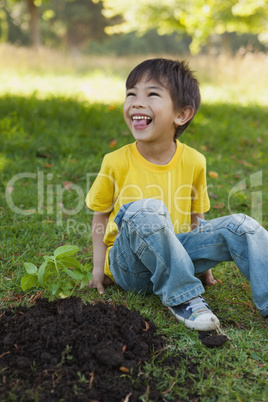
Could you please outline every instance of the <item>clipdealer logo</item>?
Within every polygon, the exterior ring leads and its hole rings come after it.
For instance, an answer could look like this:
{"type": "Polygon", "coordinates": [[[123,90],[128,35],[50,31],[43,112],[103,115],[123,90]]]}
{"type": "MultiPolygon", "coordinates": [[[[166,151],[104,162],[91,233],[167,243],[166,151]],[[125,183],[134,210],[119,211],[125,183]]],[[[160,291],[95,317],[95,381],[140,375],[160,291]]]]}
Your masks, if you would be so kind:
{"type": "MultiPolygon", "coordinates": [[[[6,187],[5,198],[7,205],[11,211],[18,215],[24,216],[28,216],[36,214],[45,215],[53,215],[57,226],[61,226],[66,216],[73,217],[67,220],[67,231],[75,231],[79,233],[88,233],[92,226],[88,223],[83,223],[74,218],[77,215],[85,208],[85,201],[86,195],[91,187],[98,173],[87,173],[85,177],[85,192],[79,185],[72,183],[69,189],[64,183],[58,184],[53,183],[55,176],[51,173],[46,174],[42,171],[37,171],[37,173],[27,172],[17,174],[10,179],[6,187]],[[32,198],[37,200],[30,208],[26,209],[16,203],[15,198],[16,188],[26,180],[34,180],[36,183],[36,189],[35,194],[32,194],[32,198]],[[64,206],[64,192],[71,191],[75,193],[75,199],[72,203],[71,209],[64,206]]],[[[233,214],[232,207],[232,197],[240,193],[250,192],[251,204],[250,216],[260,223],[262,222],[263,174],[262,169],[241,180],[232,187],[229,192],[227,198],[227,203],[229,214],[233,214]]],[[[187,213],[181,209],[181,201],[190,201],[190,186],[183,185],[173,191],[169,191],[168,203],[167,208],[169,209],[172,205],[180,214],[187,213]],[[189,194],[185,196],[185,191],[189,194]],[[175,198],[172,201],[171,196],[175,198]]],[[[131,185],[129,184],[121,189],[120,200],[122,204],[148,197],[145,193],[146,189],[142,189],[136,184],[131,185]]],[[[164,191],[158,184],[150,183],[147,187],[154,190],[156,195],[152,198],[162,199],[164,191]]],[[[107,181],[114,190],[115,194],[119,192],[114,178],[107,175],[103,174],[103,178],[107,181]]],[[[87,209],[87,214],[93,214],[94,212],[87,209]]],[[[192,194],[196,194],[195,189],[192,194]]]]}
{"type": "Polygon", "coordinates": [[[43,215],[45,214],[50,215],[56,214],[56,222],[57,226],[62,225],[63,215],[69,215],[73,216],[78,214],[85,206],[85,194],[81,187],[73,183],[71,185],[71,191],[76,192],[76,204],[72,205],[72,209],[64,207],[63,198],[64,200],[64,194],[67,190],[63,184],[53,184],[54,175],[50,173],[45,174],[41,170],[36,173],[24,172],[13,176],[6,186],[5,196],[6,202],[11,211],[22,216],[28,216],[36,214],[43,215]],[[26,179],[32,179],[36,181],[36,191],[33,197],[37,196],[37,203],[30,208],[24,209],[17,205],[14,200],[15,187],[19,185],[26,179]]]}

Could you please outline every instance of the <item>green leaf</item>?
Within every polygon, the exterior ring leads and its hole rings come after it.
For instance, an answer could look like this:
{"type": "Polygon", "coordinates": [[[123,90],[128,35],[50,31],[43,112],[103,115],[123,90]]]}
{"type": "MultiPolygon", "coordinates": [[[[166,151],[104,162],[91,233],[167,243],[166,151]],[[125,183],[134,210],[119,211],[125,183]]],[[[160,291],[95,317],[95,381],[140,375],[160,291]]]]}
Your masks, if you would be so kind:
{"type": "Polygon", "coordinates": [[[24,263],[24,265],[25,269],[28,274],[33,274],[37,273],[38,269],[37,269],[36,265],[35,265],[31,263],[26,263],[28,262],[24,263]]]}
{"type": "Polygon", "coordinates": [[[71,270],[65,267],[63,267],[64,272],[77,282],[79,282],[83,277],[83,273],[82,275],[81,271],[77,270],[71,270]]]}
{"type": "Polygon", "coordinates": [[[87,277],[88,281],[91,281],[93,277],[93,276],[92,272],[87,272],[87,277]]]}
{"type": "Polygon", "coordinates": [[[74,269],[72,272],[76,274],[78,278],[79,281],[83,280],[84,276],[84,272],[83,272],[79,269],[74,269]]]}
{"type": "Polygon", "coordinates": [[[62,287],[63,290],[66,291],[72,289],[74,287],[74,283],[71,281],[67,281],[62,287]]]}
{"type": "Polygon", "coordinates": [[[43,258],[45,261],[52,260],[53,260],[54,256],[43,256],[43,258]]]}
{"type": "Polygon", "coordinates": [[[66,245],[67,246],[62,246],[57,248],[54,252],[55,259],[56,258],[62,258],[63,256],[68,257],[76,254],[80,249],[80,248],[76,246],[66,245]]]}
{"type": "Polygon", "coordinates": [[[86,286],[88,282],[83,279],[80,284],[80,289],[82,289],[86,286]]]}
{"type": "Polygon", "coordinates": [[[87,285],[89,281],[88,282],[87,278],[83,278],[83,279],[80,284],[80,289],[82,289],[87,286],[87,285]]]}
{"type": "Polygon", "coordinates": [[[62,299],[69,297],[69,291],[68,293],[60,292],[58,296],[62,299]]]}
{"type": "Polygon", "coordinates": [[[21,287],[23,291],[27,291],[26,290],[31,288],[37,283],[38,279],[37,275],[31,274],[27,274],[23,276],[21,280],[21,287]]]}
{"type": "Polygon", "coordinates": [[[81,268],[83,267],[81,263],[76,259],[72,257],[62,257],[59,262],[62,264],[64,264],[65,267],[74,268],[81,268]]]}
{"type": "Polygon", "coordinates": [[[65,292],[67,290],[73,289],[75,285],[74,286],[74,282],[70,280],[71,281],[67,281],[62,287],[62,288],[65,292]]]}
{"type": "Polygon", "coordinates": [[[40,284],[41,287],[46,288],[45,285],[44,277],[46,268],[49,262],[49,261],[47,258],[45,261],[40,267],[38,271],[38,280],[40,284]]]}
{"type": "Polygon", "coordinates": [[[91,272],[86,272],[85,271],[84,276],[80,284],[80,289],[82,289],[88,285],[88,284],[91,280],[93,276],[91,272]]]}
{"type": "Polygon", "coordinates": [[[53,285],[52,283],[51,290],[52,295],[56,295],[60,287],[60,284],[58,284],[54,283],[53,285]]]}
{"type": "Polygon", "coordinates": [[[42,279],[43,285],[40,286],[42,286],[46,289],[50,291],[51,289],[51,284],[54,283],[58,283],[59,281],[59,277],[54,263],[49,262],[46,267],[45,271],[44,271],[42,279]]]}

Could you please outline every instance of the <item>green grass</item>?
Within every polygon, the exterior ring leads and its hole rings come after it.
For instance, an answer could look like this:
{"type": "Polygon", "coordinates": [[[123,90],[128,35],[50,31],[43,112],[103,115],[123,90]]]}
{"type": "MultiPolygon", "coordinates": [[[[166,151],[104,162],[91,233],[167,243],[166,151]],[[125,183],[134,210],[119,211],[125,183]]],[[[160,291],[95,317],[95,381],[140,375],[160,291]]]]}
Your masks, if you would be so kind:
{"type": "MultiPolygon", "coordinates": [[[[14,306],[20,303],[28,303],[32,293],[22,294],[19,281],[24,272],[23,262],[30,261],[39,265],[44,254],[50,255],[53,250],[62,244],[73,244],[81,247],[80,255],[81,262],[92,264],[91,225],[92,216],[85,207],[84,198],[95,175],[98,171],[103,155],[132,141],[122,117],[122,105],[117,98],[127,66],[127,62],[110,60],[109,86],[105,79],[108,73],[102,73],[107,93],[95,93],[97,85],[89,97],[80,95],[73,89],[77,83],[82,84],[84,75],[90,82],[94,82],[94,74],[90,76],[85,73],[86,67],[75,67],[62,64],[66,80],[66,92],[63,86],[65,80],[60,81],[60,66],[56,64],[56,73],[51,67],[40,71],[40,79],[31,80],[33,74],[37,77],[38,64],[35,59],[34,67],[26,63],[19,69],[14,65],[9,72],[7,68],[2,69],[2,80],[7,77],[1,92],[0,105],[0,231],[1,235],[0,252],[1,269],[0,274],[0,295],[2,306],[14,306]],[[17,87],[12,84],[10,76],[25,79],[17,87]],[[58,76],[60,93],[51,94],[58,76]],[[111,140],[117,140],[115,148],[111,148],[111,140]]],[[[223,330],[232,339],[219,348],[210,350],[199,341],[197,332],[187,330],[174,320],[156,296],[141,296],[125,292],[115,287],[107,287],[103,299],[125,304],[130,308],[138,310],[157,324],[159,332],[166,336],[168,344],[166,354],[186,354],[187,358],[178,369],[171,370],[161,367],[161,358],[156,355],[143,369],[144,380],[149,382],[151,376],[155,377],[166,399],[191,400],[191,395],[198,394],[202,401],[263,401],[267,396],[267,336],[266,321],[261,318],[254,305],[248,283],[233,263],[223,263],[214,269],[214,276],[220,280],[216,287],[206,289],[206,298],[213,310],[220,318],[223,330]],[[188,369],[190,360],[196,363],[198,370],[191,374],[188,369]]],[[[211,196],[211,211],[206,215],[208,219],[236,212],[243,212],[260,219],[264,227],[268,228],[268,180],[267,163],[268,141],[266,99],[244,89],[242,101],[238,101],[240,82],[237,88],[235,79],[225,88],[220,85],[220,77],[214,72],[214,81],[209,83],[201,62],[195,63],[200,69],[205,94],[202,106],[193,123],[182,137],[182,141],[200,150],[207,158],[209,192],[211,196]],[[240,183],[245,187],[238,192],[236,186],[240,183]],[[256,203],[261,194],[262,204],[256,203]],[[237,97],[230,97],[231,93],[236,93],[237,97]],[[260,184],[254,177],[261,178],[260,184]]],[[[86,301],[100,298],[96,290],[86,290],[75,293],[86,301]]],[[[98,70],[98,76],[101,82],[101,69],[98,65],[94,71],[98,70]]]]}

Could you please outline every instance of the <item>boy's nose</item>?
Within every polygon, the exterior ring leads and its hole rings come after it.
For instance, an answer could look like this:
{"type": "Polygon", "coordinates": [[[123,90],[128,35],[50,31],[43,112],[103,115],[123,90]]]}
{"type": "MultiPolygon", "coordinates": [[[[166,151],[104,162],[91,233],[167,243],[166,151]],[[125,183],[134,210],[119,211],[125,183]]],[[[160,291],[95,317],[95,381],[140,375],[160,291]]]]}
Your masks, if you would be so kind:
{"type": "Polygon", "coordinates": [[[131,107],[135,109],[140,109],[144,108],[144,106],[137,104],[136,104],[131,107]]]}
{"type": "Polygon", "coordinates": [[[140,95],[137,94],[133,99],[132,102],[132,108],[137,108],[135,109],[144,108],[146,105],[144,96],[140,95]]]}
{"type": "Polygon", "coordinates": [[[140,99],[136,99],[134,103],[132,104],[132,108],[144,108],[145,106],[144,102],[140,99]]]}

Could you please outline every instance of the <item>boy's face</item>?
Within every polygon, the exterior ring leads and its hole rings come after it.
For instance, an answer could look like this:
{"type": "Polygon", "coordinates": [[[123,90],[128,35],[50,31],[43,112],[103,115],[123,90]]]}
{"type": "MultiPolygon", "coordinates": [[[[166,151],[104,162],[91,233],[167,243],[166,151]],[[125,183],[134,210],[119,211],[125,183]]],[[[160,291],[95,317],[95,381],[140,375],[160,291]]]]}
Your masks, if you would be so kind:
{"type": "Polygon", "coordinates": [[[133,88],[129,88],[126,93],[126,99],[124,105],[124,118],[135,139],[140,143],[145,142],[162,143],[168,141],[173,141],[176,128],[176,125],[179,124],[179,112],[174,110],[174,105],[170,93],[166,87],[153,80],[146,80],[146,74],[133,88]]]}

